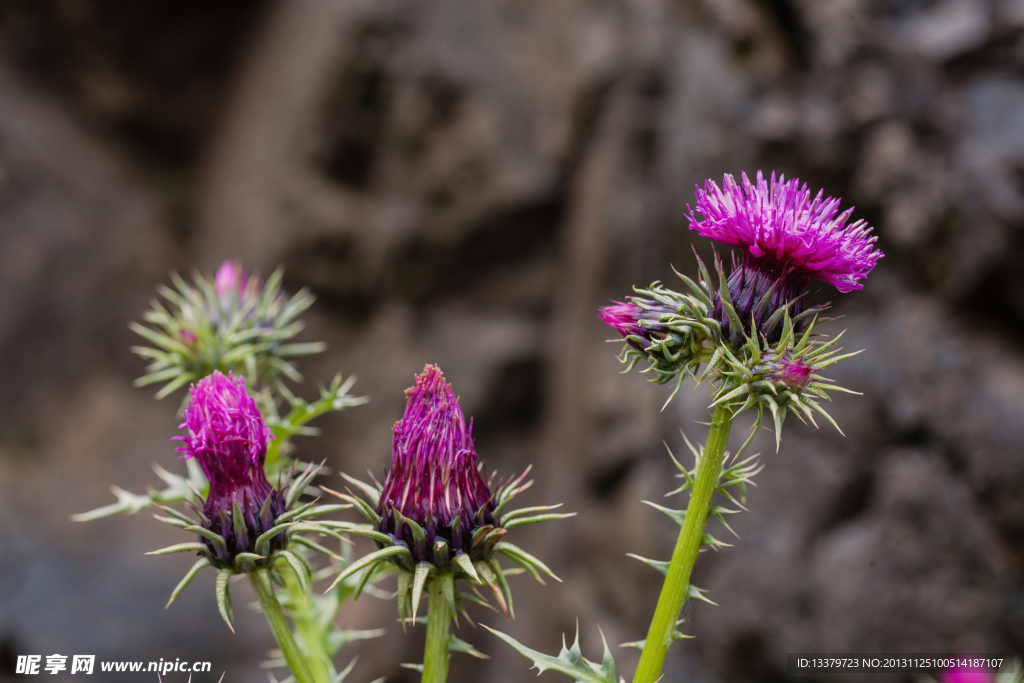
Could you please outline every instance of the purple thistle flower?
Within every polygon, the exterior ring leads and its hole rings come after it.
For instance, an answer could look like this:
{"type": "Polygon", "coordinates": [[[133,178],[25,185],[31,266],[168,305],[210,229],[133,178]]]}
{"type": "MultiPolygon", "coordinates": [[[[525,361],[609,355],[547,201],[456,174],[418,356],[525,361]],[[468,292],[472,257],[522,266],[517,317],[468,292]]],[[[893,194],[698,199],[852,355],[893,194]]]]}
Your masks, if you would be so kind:
{"type": "Polygon", "coordinates": [[[942,670],[939,675],[939,683],[994,683],[996,677],[989,671],[982,671],[955,667],[942,670]]]}
{"type": "MultiPolygon", "coordinates": [[[[873,246],[876,239],[863,219],[847,224],[853,211],[852,207],[839,214],[840,198],[824,198],[822,190],[812,199],[808,187],[797,179],[787,181],[772,174],[770,183],[759,170],[754,184],[743,173],[741,186],[730,173],[724,176],[722,188],[708,179],[703,189],[697,188],[697,211],[704,217],[701,221],[688,206],[692,230],[723,244],[743,248],[743,261],[735,261],[727,285],[737,314],[745,326],[753,319],[757,328],[781,307],[790,304],[790,312],[794,317],[802,311],[802,296],[812,280],[822,280],[844,293],[864,287],[860,282],[869,274],[883,254],[873,246]],[[757,307],[773,285],[775,287],[765,306],[757,307]]],[[[714,314],[722,326],[723,336],[736,343],[741,332],[729,330],[729,320],[717,298],[714,314]]]]}
{"type": "Polygon", "coordinates": [[[417,561],[431,560],[434,544],[443,539],[453,555],[460,550],[474,556],[485,544],[472,545],[474,529],[495,525],[493,495],[484,477],[471,435],[472,423],[467,424],[457,399],[437,366],[427,365],[412,388],[406,390],[407,403],[403,417],[395,424],[391,465],[383,485],[378,510],[381,531],[407,544],[417,561]],[[417,540],[419,532],[402,518],[410,520],[423,530],[425,536],[417,540]]]}
{"type": "Polygon", "coordinates": [[[766,358],[768,369],[767,377],[774,381],[780,381],[790,390],[798,391],[806,385],[813,371],[810,365],[806,364],[801,358],[793,358],[786,354],[777,359],[766,358]]]}
{"type": "MultiPolygon", "coordinates": [[[[226,566],[231,566],[237,553],[254,551],[256,538],[274,526],[274,522],[284,510],[283,496],[268,482],[263,468],[268,442],[273,437],[254,401],[246,392],[244,379],[215,371],[190,388],[191,399],[180,428],[188,429],[188,435],[172,437],[184,442],[182,457],[195,457],[210,483],[204,507],[205,527],[226,539],[226,549],[216,547],[207,539],[202,539],[216,558],[226,566]],[[236,534],[236,506],[241,513],[245,534],[236,534]]],[[[271,552],[280,548],[284,533],[271,541],[271,552]]]]}
{"type": "Polygon", "coordinates": [[[244,272],[237,263],[229,260],[225,260],[218,269],[215,276],[214,287],[217,295],[222,297],[228,294],[240,292],[243,288],[243,283],[247,279],[244,272]]]}
{"type": "Polygon", "coordinates": [[[664,313],[675,313],[673,308],[655,302],[628,296],[629,303],[613,301],[613,305],[599,308],[598,316],[601,320],[615,329],[628,343],[642,353],[656,340],[665,339],[667,327],[659,322],[659,316],[664,313]],[[644,303],[643,307],[636,304],[638,300],[644,303]]]}

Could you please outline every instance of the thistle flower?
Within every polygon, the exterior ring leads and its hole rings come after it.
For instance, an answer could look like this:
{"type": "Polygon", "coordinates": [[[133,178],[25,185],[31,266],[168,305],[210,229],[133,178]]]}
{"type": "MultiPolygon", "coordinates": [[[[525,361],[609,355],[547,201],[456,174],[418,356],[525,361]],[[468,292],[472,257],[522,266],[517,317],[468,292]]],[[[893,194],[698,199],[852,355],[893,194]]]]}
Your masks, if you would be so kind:
{"type": "MultiPolygon", "coordinates": [[[[812,280],[822,280],[844,293],[864,287],[860,282],[869,274],[883,254],[872,246],[877,238],[870,234],[872,230],[862,219],[847,225],[853,211],[852,207],[839,214],[840,199],[824,196],[821,190],[812,200],[808,187],[797,179],[787,181],[772,174],[770,183],[759,170],[754,184],[743,173],[741,186],[728,174],[723,177],[723,189],[709,179],[703,189],[697,188],[697,210],[704,218],[699,220],[689,205],[691,229],[722,244],[743,248],[743,259],[733,261],[733,271],[727,283],[734,310],[744,326],[752,321],[759,330],[780,307],[789,306],[791,316],[797,318],[802,311],[804,293],[812,280]]],[[[714,316],[720,323],[723,337],[735,345],[742,339],[743,330],[734,330],[720,297],[715,296],[714,316]]],[[[767,337],[774,342],[781,333],[776,327],[767,337]]]]}
{"type": "Polygon", "coordinates": [[[996,676],[993,672],[986,670],[982,670],[967,668],[954,667],[941,670],[939,677],[939,683],[994,683],[996,676]]]}
{"type": "Polygon", "coordinates": [[[627,297],[629,303],[613,301],[613,305],[600,308],[598,316],[601,320],[612,327],[632,346],[639,351],[644,352],[654,343],[665,340],[669,336],[668,327],[660,322],[660,315],[665,314],[674,314],[676,309],[649,300],[636,297],[627,297]]]}
{"type": "Polygon", "coordinates": [[[804,388],[810,379],[812,372],[812,367],[801,358],[794,358],[785,353],[777,359],[771,358],[766,358],[766,365],[768,366],[767,379],[774,382],[781,382],[786,389],[798,391],[804,388]]]}
{"type": "MultiPolygon", "coordinates": [[[[267,480],[263,467],[268,443],[272,436],[254,401],[246,392],[244,378],[214,372],[190,389],[191,401],[185,413],[181,428],[187,428],[189,435],[172,437],[183,442],[184,457],[195,458],[209,481],[209,490],[203,509],[202,528],[222,538],[222,543],[205,534],[200,535],[218,567],[233,567],[238,554],[254,552],[257,539],[275,526],[276,519],[285,511],[284,497],[267,480]]],[[[268,555],[282,547],[286,536],[282,533],[270,539],[268,555]]]]}
{"type": "Polygon", "coordinates": [[[244,289],[243,281],[248,281],[248,277],[238,264],[230,260],[226,260],[221,264],[216,273],[214,281],[214,287],[217,295],[223,297],[233,292],[238,292],[244,289]]]}
{"type": "Polygon", "coordinates": [[[248,275],[237,262],[224,261],[213,277],[196,274],[191,285],[172,273],[174,288],[162,287],[158,289],[168,305],[155,301],[144,317],[149,326],[132,323],[129,327],[153,345],[132,347],[132,351],[150,361],[146,375],[136,381],[138,387],[153,383],[166,383],[156,396],[161,398],[216,371],[244,376],[252,386],[259,380],[274,381],[281,374],[295,382],[302,379],[289,358],[321,352],[325,346],[320,343],[284,343],[304,328],[297,317],[312,304],[313,298],[305,289],[289,299],[281,292],[281,271],[276,272],[265,282],[253,275],[248,275]]]}
{"type": "Polygon", "coordinates": [[[495,474],[486,479],[471,435],[472,421],[467,422],[450,385],[437,366],[427,365],[406,394],[407,404],[402,418],[394,426],[391,466],[382,484],[371,485],[346,477],[365,494],[366,501],[351,494],[334,493],[354,506],[370,521],[374,528],[349,527],[347,531],[373,538],[380,549],[347,567],[335,580],[335,584],[363,569],[367,578],[385,561],[399,566],[399,612],[403,619],[410,599],[414,616],[426,582],[439,579],[452,602],[452,609],[462,609],[460,595],[452,592],[455,579],[467,579],[488,585],[505,614],[512,615],[512,599],[504,573],[495,556],[498,552],[540,579],[539,571],[555,578],[544,563],[503,539],[513,527],[572,516],[548,512],[561,505],[505,510],[511,500],[534,482],[525,480],[530,468],[518,477],[495,486],[495,474]]]}

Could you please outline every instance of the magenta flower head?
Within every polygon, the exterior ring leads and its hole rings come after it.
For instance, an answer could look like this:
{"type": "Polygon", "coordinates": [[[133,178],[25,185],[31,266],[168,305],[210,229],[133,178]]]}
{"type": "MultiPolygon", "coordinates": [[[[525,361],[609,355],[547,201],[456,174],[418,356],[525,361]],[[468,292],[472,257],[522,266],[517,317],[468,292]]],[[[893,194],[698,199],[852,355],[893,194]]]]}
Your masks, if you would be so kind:
{"type": "Polygon", "coordinates": [[[488,586],[505,615],[512,617],[512,599],[505,571],[496,558],[499,553],[539,578],[539,572],[555,577],[546,564],[504,539],[511,528],[572,516],[553,512],[559,505],[508,510],[511,501],[534,482],[525,480],[530,470],[495,485],[493,472],[486,480],[471,436],[472,422],[467,423],[452,388],[438,367],[428,364],[406,392],[407,402],[403,417],[394,425],[391,463],[383,484],[375,480],[372,485],[347,477],[363,494],[329,492],[354,506],[372,525],[347,527],[347,532],[373,537],[379,550],[344,568],[331,587],[365,569],[370,576],[384,562],[399,566],[398,595],[399,614],[404,623],[410,607],[414,618],[424,589],[437,580],[451,608],[461,610],[461,594],[454,591],[454,582],[461,579],[488,586]]]}
{"type": "MultiPolygon", "coordinates": [[[[869,274],[883,254],[873,246],[876,239],[863,219],[848,224],[853,208],[839,212],[840,199],[823,197],[822,190],[812,199],[808,187],[797,179],[787,180],[772,175],[769,183],[759,170],[754,184],[743,174],[740,186],[730,174],[725,175],[722,188],[708,179],[703,189],[697,188],[697,212],[702,215],[700,220],[690,208],[690,229],[723,244],[742,248],[743,260],[735,260],[727,284],[734,308],[745,326],[752,320],[758,328],[781,307],[789,304],[791,316],[796,317],[803,308],[802,297],[812,280],[823,280],[843,293],[862,288],[861,281],[869,274]]],[[[723,337],[735,343],[742,337],[740,332],[732,329],[720,301],[716,301],[715,315],[722,327],[723,337]]]]}
{"type": "Polygon", "coordinates": [[[991,671],[968,668],[955,667],[942,670],[939,675],[939,683],[995,683],[996,677],[991,671]]]}
{"type": "MultiPolygon", "coordinates": [[[[223,538],[224,543],[216,542],[202,534],[202,540],[220,566],[232,567],[238,553],[253,553],[259,536],[274,527],[275,519],[285,511],[284,498],[268,481],[264,472],[264,460],[271,433],[253,399],[246,393],[244,378],[214,372],[190,388],[191,398],[181,428],[188,429],[188,435],[172,437],[184,442],[182,457],[194,457],[209,481],[209,489],[204,505],[203,528],[223,538]]],[[[285,537],[283,533],[271,540],[267,556],[283,546],[285,537]]]]}
{"type": "Polygon", "coordinates": [[[482,474],[482,466],[475,450],[471,434],[472,422],[467,424],[457,398],[438,367],[427,365],[412,388],[406,390],[407,403],[403,417],[394,426],[391,467],[386,476],[378,507],[381,531],[408,545],[416,561],[431,561],[434,556],[433,547],[442,539],[447,545],[450,553],[466,552],[475,560],[486,551],[485,544],[472,544],[475,529],[495,525],[495,505],[491,491],[482,474]]]}
{"type": "Polygon", "coordinates": [[[660,322],[660,314],[675,314],[675,309],[652,301],[635,297],[627,297],[629,303],[613,301],[613,305],[600,308],[598,314],[600,319],[618,332],[626,342],[639,351],[644,352],[654,343],[665,339],[668,334],[668,328],[660,322]]]}
{"type": "Polygon", "coordinates": [[[215,276],[214,284],[215,290],[218,296],[224,296],[230,293],[240,291],[244,285],[243,283],[248,279],[238,264],[229,260],[225,260],[218,269],[215,276]]]}
{"type": "Polygon", "coordinates": [[[801,358],[792,358],[787,353],[776,359],[770,357],[766,359],[768,367],[767,378],[776,382],[781,382],[786,389],[797,391],[804,388],[810,379],[813,371],[812,367],[801,358]]]}

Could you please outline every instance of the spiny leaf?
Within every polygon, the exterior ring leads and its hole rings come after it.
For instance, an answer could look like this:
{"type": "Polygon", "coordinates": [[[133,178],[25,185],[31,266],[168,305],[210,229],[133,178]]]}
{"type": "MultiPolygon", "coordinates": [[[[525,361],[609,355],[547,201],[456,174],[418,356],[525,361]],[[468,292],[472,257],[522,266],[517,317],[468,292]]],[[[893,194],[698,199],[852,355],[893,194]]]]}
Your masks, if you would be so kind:
{"type": "Polygon", "coordinates": [[[614,660],[605,641],[602,665],[597,665],[588,661],[582,656],[578,642],[578,632],[572,648],[567,648],[564,643],[561,651],[557,657],[550,656],[525,646],[509,636],[484,625],[484,627],[504,641],[525,657],[531,660],[540,673],[551,670],[565,674],[578,683],[616,683],[614,660]]]}

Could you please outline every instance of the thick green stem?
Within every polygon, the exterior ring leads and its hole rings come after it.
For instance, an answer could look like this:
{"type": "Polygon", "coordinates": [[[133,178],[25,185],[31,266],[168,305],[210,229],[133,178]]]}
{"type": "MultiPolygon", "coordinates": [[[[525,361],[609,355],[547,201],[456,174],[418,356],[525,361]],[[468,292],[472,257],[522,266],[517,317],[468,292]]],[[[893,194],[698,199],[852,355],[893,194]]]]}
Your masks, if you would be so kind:
{"type": "Polygon", "coordinates": [[[448,671],[449,651],[449,632],[452,615],[450,608],[441,589],[440,581],[432,580],[429,589],[428,619],[424,657],[424,667],[421,683],[445,683],[448,671]]]}
{"type": "MultiPolygon", "coordinates": [[[[293,630],[315,683],[332,683],[335,673],[331,659],[326,647],[326,638],[335,614],[330,614],[330,619],[325,625],[322,618],[314,610],[314,601],[304,590],[293,572],[284,572],[285,587],[290,600],[284,604],[292,621],[293,630]]],[[[339,605],[341,600],[335,600],[334,604],[339,605]]]]}
{"type": "Polygon", "coordinates": [[[271,629],[287,663],[297,683],[316,683],[302,654],[293,636],[281,607],[274,593],[270,579],[266,570],[260,570],[249,574],[250,581],[256,593],[264,615],[271,629]]]}
{"type": "Polygon", "coordinates": [[[721,474],[727,440],[731,429],[733,414],[729,407],[719,406],[714,413],[711,427],[697,471],[694,484],[682,527],[649,631],[633,683],[655,683],[660,677],[669,646],[673,642],[678,616],[686,598],[691,572],[704,538],[704,529],[710,510],[710,504],[721,474]]]}

